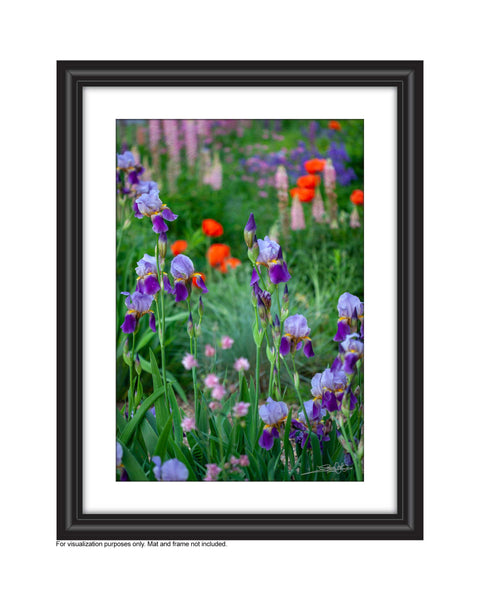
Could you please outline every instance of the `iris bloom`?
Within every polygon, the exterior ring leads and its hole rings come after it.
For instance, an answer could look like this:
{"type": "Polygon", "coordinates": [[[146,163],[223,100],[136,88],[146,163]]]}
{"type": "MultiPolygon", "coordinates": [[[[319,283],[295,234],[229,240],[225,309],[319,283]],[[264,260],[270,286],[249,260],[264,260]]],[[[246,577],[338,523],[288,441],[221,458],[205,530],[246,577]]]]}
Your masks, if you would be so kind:
{"type": "Polygon", "coordinates": [[[156,479],[160,481],[186,481],[189,475],[188,470],[184,464],[176,458],[168,460],[162,466],[162,462],[159,456],[153,456],[152,461],[155,465],[153,472],[156,479]]]}
{"type": "Polygon", "coordinates": [[[331,368],[327,368],[323,373],[318,373],[312,378],[311,382],[312,386],[311,391],[314,403],[320,403],[322,409],[326,409],[330,412],[334,412],[342,408],[342,403],[345,394],[349,394],[350,410],[354,409],[357,399],[348,384],[347,376],[342,364],[341,360],[337,358],[332,365],[331,368]]]}
{"type": "Polygon", "coordinates": [[[164,232],[168,231],[168,227],[165,221],[173,221],[177,219],[178,215],[176,215],[160,200],[158,190],[151,190],[150,192],[142,194],[135,200],[134,205],[135,216],[140,219],[145,216],[151,218],[154,232],[158,234],[164,232]]]}
{"type": "MultiPolygon", "coordinates": [[[[161,289],[158,279],[156,260],[154,257],[145,254],[141,260],[137,262],[136,272],[138,276],[137,281],[136,291],[143,293],[143,294],[154,295],[161,289]]],[[[169,293],[173,293],[168,277],[165,273],[163,277],[164,289],[169,293]]]]}
{"type": "Polygon", "coordinates": [[[135,192],[137,196],[141,196],[142,194],[147,193],[147,194],[153,191],[158,191],[158,185],[156,182],[152,181],[140,181],[136,187],[135,192]]]}
{"type": "Polygon", "coordinates": [[[313,402],[317,405],[321,403],[321,407],[328,410],[329,412],[333,412],[341,408],[343,396],[347,387],[347,378],[345,373],[341,366],[335,368],[328,368],[322,373],[318,373],[311,379],[311,393],[313,397],[313,402]]]}
{"type": "MultiPolygon", "coordinates": [[[[323,419],[326,413],[326,409],[321,409],[313,399],[308,401],[304,402],[304,407],[307,414],[309,424],[312,430],[317,436],[319,438],[321,450],[323,451],[323,442],[330,440],[327,429],[323,419]]],[[[306,425],[307,423],[303,411],[298,414],[299,420],[292,419],[292,429],[289,438],[301,444],[302,449],[308,441],[308,448],[311,444],[309,438],[309,431],[306,425]]]]}
{"type": "Polygon", "coordinates": [[[141,183],[138,177],[144,170],[144,167],[136,164],[136,160],[134,154],[130,151],[126,151],[122,154],[117,154],[117,169],[125,172],[128,176],[129,184],[134,185],[141,183]]]}
{"type": "MultiPolygon", "coordinates": [[[[270,279],[273,284],[277,284],[282,282],[286,282],[291,278],[286,264],[283,258],[281,247],[277,242],[271,240],[266,235],[264,240],[258,239],[259,253],[255,264],[266,266],[268,269],[270,279]]],[[[251,281],[251,285],[259,281],[259,276],[255,268],[254,270],[251,281]]]]}
{"type": "Polygon", "coordinates": [[[285,356],[291,352],[293,353],[298,350],[303,346],[303,350],[306,357],[313,357],[314,354],[310,337],[308,337],[311,330],[308,326],[306,318],[300,314],[296,314],[287,318],[284,323],[284,331],[279,350],[282,355],[285,356]]]}
{"type": "Polygon", "coordinates": [[[146,314],[149,314],[149,323],[150,327],[154,332],[156,331],[154,314],[150,307],[154,298],[153,295],[146,294],[136,291],[132,294],[123,291],[122,294],[127,296],[125,303],[128,309],[125,319],[121,327],[122,331],[127,334],[134,332],[141,317],[146,314]]]}
{"type": "Polygon", "coordinates": [[[286,421],[288,414],[288,408],[285,402],[278,401],[278,402],[269,397],[264,405],[259,407],[259,416],[265,424],[264,429],[259,439],[259,446],[269,451],[273,446],[275,438],[279,438],[279,430],[282,424],[286,421]]]}
{"type": "Polygon", "coordinates": [[[361,336],[363,337],[363,320],[364,304],[360,302],[359,298],[347,292],[346,292],[340,296],[337,306],[339,318],[338,319],[337,332],[334,338],[334,341],[344,341],[348,334],[352,333],[352,325],[358,320],[361,326],[360,329],[361,336]]]}
{"type": "Polygon", "coordinates": [[[346,337],[345,341],[340,344],[340,348],[344,358],[344,362],[343,366],[345,373],[350,375],[354,373],[354,368],[357,361],[363,357],[364,349],[364,344],[360,340],[358,334],[351,334],[346,337]]]}
{"type": "Polygon", "coordinates": [[[177,302],[187,300],[192,290],[193,279],[195,279],[197,285],[204,294],[208,292],[201,273],[195,272],[193,263],[190,258],[183,254],[179,254],[171,261],[171,274],[173,275],[175,282],[174,286],[175,300],[177,302]]]}

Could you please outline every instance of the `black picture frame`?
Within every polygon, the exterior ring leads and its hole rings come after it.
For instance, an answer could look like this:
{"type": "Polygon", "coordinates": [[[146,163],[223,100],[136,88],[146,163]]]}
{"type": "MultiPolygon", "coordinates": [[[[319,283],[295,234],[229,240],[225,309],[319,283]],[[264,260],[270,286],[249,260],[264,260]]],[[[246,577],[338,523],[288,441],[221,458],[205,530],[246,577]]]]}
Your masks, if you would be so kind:
{"type": "Polygon", "coordinates": [[[57,369],[57,539],[205,539],[226,540],[423,539],[423,61],[337,61],[237,62],[75,61],[58,61],[57,66],[57,245],[58,251],[57,270],[57,369]],[[391,86],[396,89],[398,146],[397,151],[398,284],[397,455],[397,512],[393,514],[273,514],[169,515],[147,514],[84,514],[82,506],[82,441],[83,437],[82,412],[82,268],[82,130],[83,90],[88,86],[391,86]]]}

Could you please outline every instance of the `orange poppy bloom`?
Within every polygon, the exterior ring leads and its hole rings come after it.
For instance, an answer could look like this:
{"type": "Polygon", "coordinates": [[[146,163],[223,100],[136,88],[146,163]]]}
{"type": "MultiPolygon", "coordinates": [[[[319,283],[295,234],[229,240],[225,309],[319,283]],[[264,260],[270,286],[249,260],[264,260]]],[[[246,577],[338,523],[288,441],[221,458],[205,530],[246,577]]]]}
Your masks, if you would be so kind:
{"type": "Polygon", "coordinates": [[[218,222],[212,219],[205,219],[202,223],[202,229],[205,235],[209,237],[218,237],[222,235],[224,231],[223,226],[218,222]]]}
{"type": "Polygon", "coordinates": [[[341,130],[341,126],[339,122],[334,120],[333,120],[329,122],[328,126],[330,129],[339,131],[341,130]]]}
{"type": "Polygon", "coordinates": [[[233,258],[227,258],[225,262],[227,266],[233,269],[237,268],[241,263],[241,261],[240,259],[231,257],[233,258]]]}
{"type": "Polygon", "coordinates": [[[315,190],[310,188],[297,187],[290,190],[290,195],[293,197],[297,197],[302,202],[311,202],[315,196],[315,190]]]}
{"type": "Polygon", "coordinates": [[[323,171],[324,168],[327,160],[315,158],[310,160],[309,160],[304,163],[304,167],[308,173],[313,174],[323,171]]]}
{"type": "Polygon", "coordinates": [[[207,259],[210,265],[215,268],[223,271],[221,272],[226,272],[226,267],[225,262],[227,258],[230,258],[230,247],[225,244],[216,243],[211,245],[207,252],[207,259]]]}
{"type": "Polygon", "coordinates": [[[194,287],[195,287],[202,290],[203,291],[201,286],[197,284],[197,277],[201,277],[203,280],[204,283],[206,281],[206,277],[204,273],[198,272],[192,279],[192,280],[194,287]]]}
{"type": "Polygon", "coordinates": [[[321,180],[319,175],[307,175],[303,176],[302,176],[297,179],[297,185],[302,188],[308,188],[313,189],[318,185],[319,185],[321,180]]]}
{"type": "Polygon", "coordinates": [[[186,241],[184,240],[176,240],[171,246],[171,250],[173,255],[176,256],[179,254],[183,253],[186,249],[188,245],[186,241]]]}
{"type": "Polygon", "coordinates": [[[358,189],[353,191],[350,197],[351,202],[355,205],[363,205],[364,203],[364,192],[358,189]]]}

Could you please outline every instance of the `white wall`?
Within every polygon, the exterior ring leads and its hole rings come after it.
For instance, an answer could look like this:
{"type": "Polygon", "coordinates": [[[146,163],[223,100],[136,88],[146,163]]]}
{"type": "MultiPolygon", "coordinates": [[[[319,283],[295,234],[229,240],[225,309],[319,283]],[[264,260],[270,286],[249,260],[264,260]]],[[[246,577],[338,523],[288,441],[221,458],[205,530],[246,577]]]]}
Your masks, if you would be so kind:
{"type": "Polygon", "coordinates": [[[244,598],[249,580],[257,598],[261,592],[283,598],[307,595],[362,599],[464,596],[471,599],[475,586],[478,526],[477,464],[478,394],[475,389],[478,267],[478,170],[479,120],[476,22],[470,1],[429,3],[407,0],[398,5],[373,0],[332,2],[208,2],[83,2],[79,4],[49,1],[10,3],[2,8],[2,80],[1,167],[3,204],[0,240],[3,261],[2,330],[1,424],[2,541],[7,567],[1,586],[11,588],[8,598],[29,598],[44,588],[52,599],[151,594],[158,596],[181,589],[180,597],[206,586],[212,597],[244,598]],[[55,549],[55,137],[55,60],[60,59],[194,59],[423,59],[425,63],[425,377],[425,542],[230,542],[227,549],[193,550],[163,550],[55,549]]]}

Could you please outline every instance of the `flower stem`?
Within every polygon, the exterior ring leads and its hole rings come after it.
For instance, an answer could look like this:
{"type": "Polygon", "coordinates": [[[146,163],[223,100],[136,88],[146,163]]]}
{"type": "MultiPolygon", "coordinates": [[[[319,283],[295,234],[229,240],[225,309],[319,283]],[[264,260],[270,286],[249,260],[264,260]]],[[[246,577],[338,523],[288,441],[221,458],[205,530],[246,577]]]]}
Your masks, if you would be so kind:
{"type": "Polygon", "coordinates": [[[296,379],[293,375],[288,366],[286,359],[283,356],[283,361],[287,371],[296,391],[298,399],[299,399],[300,405],[303,411],[305,418],[310,433],[311,435],[312,430],[310,422],[306,411],[304,405],[303,400],[300,393],[299,386],[295,381],[299,381],[298,371],[297,371],[294,359],[293,353],[291,356],[293,369],[296,376],[296,379]]]}
{"type": "Polygon", "coordinates": [[[132,335],[132,345],[130,365],[129,370],[130,382],[128,408],[128,415],[127,420],[130,419],[132,410],[134,409],[134,378],[133,374],[134,366],[134,362],[135,334],[135,330],[132,335]]]}
{"type": "MultiPolygon", "coordinates": [[[[194,391],[194,405],[195,415],[198,419],[198,406],[197,393],[196,372],[196,368],[195,363],[192,370],[192,379],[194,391]]],[[[197,345],[195,325],[193,323],[193,328],[192,335],[189,336],[190,340],[190,352],[194,357],[196,363],[197,357],[197,345]]],[[[191,301],[189,295],[187,300],[189,316],[191,314],[191,301]]]]}
{"type": "Polygon", "coordinates": [[[160,293],[161,315],[159,314],[158,299],[157,300],[158,293],[155,297],[155,300],[157,316],[157,329],[161,351],[162,373],[164,392],[165,405],[168,411],[169,405],[167,391],[166,366],[165,343],[165,310],[164,287],[162,273],[159,262],[158,253],[160,235],[158,236],[155,251],[157,274],[157,280],[160,286],[160,293]]]}
{"type": "MultiPolygon", "coordinates": [[[[338,422],[340,426],[341,431],[344,438],[347,450],[351,457],[354,464],[355,473],[358,481],[363,481],[363,476],[361,467],[358,463],[357,457],[355,452],[352,448],[348,439],[343,423],[339,420],[338,422]]],[[[353,439],[352,442],[353,444],[353,439]]]]}
{"type": "MultiPolygon", "coordinates": [[[[259,382],[260,364],[260,360],[261,338],[260,341],[255,340],[256,346],[256,380],[255,378],[256,384],[256,403],[258,407],[259,395],[259,382]]],[[[258,335],[260,330],[258,310],[257,306],[255,306],[256,324],[258,335]]]]}

